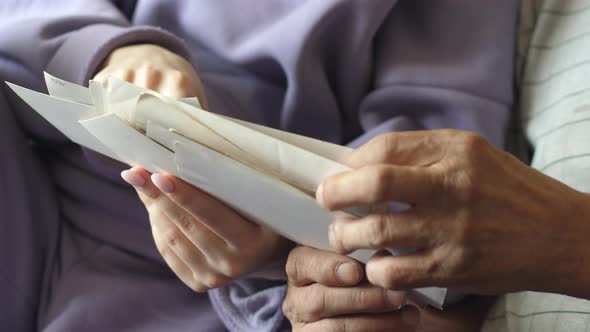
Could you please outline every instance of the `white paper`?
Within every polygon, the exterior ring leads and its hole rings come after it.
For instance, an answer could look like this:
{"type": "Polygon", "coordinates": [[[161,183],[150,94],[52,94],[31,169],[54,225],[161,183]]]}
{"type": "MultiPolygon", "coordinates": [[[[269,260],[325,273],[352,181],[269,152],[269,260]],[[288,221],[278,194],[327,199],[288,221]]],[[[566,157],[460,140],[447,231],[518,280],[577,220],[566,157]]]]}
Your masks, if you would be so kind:
{"type": "MultiPolygon", "coordinates": [[[[310,195],[325,176],[350,169],[336,162],[351,149],[202,111],[194,100],[178,101],[118,80],[110,80],[106,90],[101,84],[91,83],[90,90],[47,75],[48,89],[53,96],[38,93],[9,83],[10,87],[34,109],[74,142],[131,165],[141,166],[152,172],[169,172],[218,198],[250,220],[266,226],[297,243],[325,250],[332,250],[328,240],[328,227],[333,218],[333,214],[321,208],[310,195]],[[174,115],[172,121],[166,117],[167,112],[174,115]]],[[[437,307],[441,307],[447,290],[439,287],[413,290],[415,298],[437,307]]],[[[366,263],[374,251],[362,250],[350,255],[366,263]]]]}

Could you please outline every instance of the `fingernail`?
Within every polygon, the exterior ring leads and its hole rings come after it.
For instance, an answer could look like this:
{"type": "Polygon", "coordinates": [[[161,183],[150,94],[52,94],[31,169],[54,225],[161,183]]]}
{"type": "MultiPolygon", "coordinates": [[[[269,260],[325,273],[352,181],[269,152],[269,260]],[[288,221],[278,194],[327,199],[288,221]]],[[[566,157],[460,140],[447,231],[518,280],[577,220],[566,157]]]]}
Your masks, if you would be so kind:
{"type": "Polygon", "coordinates": [[[418,324],[419,318],[419,312],[416,308],[412,307],[408,307],[404,309],[403,309],[401,313],[402,317],[402,321],[406,324],[410,326],[414,326],[418,324]]]}
{"type": "Polygon", "coordinates": [[[347,285],[353,285],[357,284],[360,280],[360,273],[357,265],[350,262],[346,262],[339,265],[336,269],[336,274],[339,280],[343,283],[347,285]]]}
{"type": "Polygon", "coordinates": [[[175,189],[174,183],[167,178],[166,176],[161,174],[156,173],[151,175],[151,179],[155,186],[161,191],[165,193],[173,193],[175,189]]]}
{"type": "Polygon", "coordinates": [[[129,184],[137,188],[142,188],[146,185],[147,181],[145,178],[136,172],[132,170],[125,170],[121,172],[121,176],[125,182],[126,181],[129,184]]]}
{"type": "Polygon", "coordinates": [[[320,206],[324,206],[324,185],[322,182],[317,189],[316,192],[316,199],[320,205],[320,206]]]}

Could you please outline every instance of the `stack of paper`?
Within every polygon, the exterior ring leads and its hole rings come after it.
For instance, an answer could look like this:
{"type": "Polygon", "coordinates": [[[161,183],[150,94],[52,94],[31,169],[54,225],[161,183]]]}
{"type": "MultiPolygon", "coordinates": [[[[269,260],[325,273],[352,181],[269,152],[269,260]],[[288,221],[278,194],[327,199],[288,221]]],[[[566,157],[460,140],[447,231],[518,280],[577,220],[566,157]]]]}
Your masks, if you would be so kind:
{"type": "MultiPolygon", "coordinates": [[[[332,250],[328,241],[328,226],[333,218],[332,213],[324,210],[314,200],[314,192],[324,177],[351,169],[337,162],[350,149],[337,145],[218,115],[202,110],[197,98],[173,99],[112,77],[105,88],[101,83],[91,81],[88,89],[62,80],[45,73],[49,96],[8,83],[11,88],[36,111],[74,142],[100,153],[133,166],[141,166],[152,172],[168,172],[218,198],[250,220],[265,226],[298,243],[324,250],[332,250]]],[[[447,289],[438,288],[425,288],[413,291],[416,299],[441,308],[447,289]]],[[[360,249],[350,255],[365,263],[374,252],[360,249]]],[[[363,214],[361,209],[346,211],[357,216],[363,214]]]]}

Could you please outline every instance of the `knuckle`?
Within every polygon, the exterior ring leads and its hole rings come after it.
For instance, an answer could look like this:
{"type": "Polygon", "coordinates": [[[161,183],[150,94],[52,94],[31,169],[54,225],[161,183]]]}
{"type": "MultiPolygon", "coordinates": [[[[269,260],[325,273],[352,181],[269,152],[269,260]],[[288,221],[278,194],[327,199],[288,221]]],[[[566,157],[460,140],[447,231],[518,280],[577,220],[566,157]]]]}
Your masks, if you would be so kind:
{"type": "Polygon", "coordinates": [[[396,136],[395,134],[390,133],[388,134],[381,135],[374,138],[370,142],[373,148],[376,155],[380,157],[381,160],[386,160],[389,155],[394,151],[395,151],[395,147],[397,143],[396,136]]]}
{"type": "Polygon", "coordinates": [[[473,168],[455,164],[450,167],[445,173],[441,175],[442,181],[441,188],[442,186],[442,192],[451,194],[459,199],[459,201],[467,203],[475,202],[482,194],[480,186],[476,185],[478,180],[478,176],[473,168]]]}
{"type": "Polygon", "coordinates": [[[145,188],[140,190],[141,195],[143,195],[148,198],[152,200],[156,200],[161,197],[162,193],[158,189],[154,188],[145,188]]]}
{"type": "Polygon", "coordinates": [[[165,246],[166,246],[170,248],[174,248],[179,246],[181,242],[181,238],[182,234],[179,230],[175,228],[171,228],[170,230],[166,231],[164,235],[163,236],[165,246]]]}
{"type": "Polygon", "coordinates": [[[469,158],[475,158],[479,156],[481,152],[488,148],[489,143],[486,139],[481,136],[474,133],[460,133],[458,138],[459,142],[458,146],[460,152],[469,158]]]}
{"type": "Polygon", "coordinates": [[[104,84],[107,83],[108,74],[105,72],[103,71],[97,74],[97,75],[93,77],[93,80],[104,84]]]}
{"type": "Polygon", "coordinates": [[[192,290],[199,293],[203,293],[208,291],[209,289],[199,281],[199,279],[193,274],[192,278],[189,280],[187,286],[192,290]]]}
{"type": "Polygon", "coordinates": [[[216,264],[218,265],[218,270],[224,275],[231,278],[235,278],[240,276],[246,270],[243,263],[227,258],[217,260],[216,264]]]}
{"type": "Polygon", "coordinates": [[[189,85],[190,83],[190,78],[183,72],[179,70],[170,70],[167,74],[175,84],[179,87],[185,87],[189,85]]]}
{"type": "MultiPolygon", "coordinates": [[[[434,276],[439,275],[442,269],[441,260],[436,258],[437,257],[431,257],[428,259],[426,259],[423,266],[421,275],[432,276],[434,276]]],[[[409,276],[408,279],[412,278],[416,279],[420,277],[421,276],[415,275],[417,276],[409,276]]],[[[407,281],[411,281],[413,280],[409,280],[407,281]]]]}
{"type": "Polygon", "coordinates": [[[126,81],[130,81],[129,82],[134,78],[134,70],[130,69],[123,69],[121,72],[121,78],[126,81]]]}
{"type": "Polygon", "coordinates": [[[367,236],[369,239],[369,243],[372,248],[378,248],[384,245],[386,241],[386,237],[388,225],[388,220],[386,216],[378,214],[380,215],[375,215],[371,216],[368,223],[367,232],[368,232],[367,236]]]}
{"type": "Polygon", "coordinates": [[[149,64],[145,64],[138,69],[144,72],[147,77],[159,74],[159,70],[154,67],[153,65],[148,63],[149,64]]]}
{"type": "Polygon", "coordinates": [[[203,284],[205,285],[210,289],[218,288],[222,286],[227,283],[228,279],[228,278],[219,274],[210,274],[204,277],[203,284]]]}
{"type": "Polygon", "coordinates": [[[194,218],[189,213],[182,211],[184,212],[182,212],[176,216],[175,221],[176,225],[181,229],[187,233],[190,234],[194,233],[196,227],[194,218]]]}
{"type": "Polygon", "coordinates": [[[171,248],[164,244],[160,244],[159,241],[156,241],[156,246],[158,251],[163,258],[167,261],[172,257],[173,257],[173,253],[171,248]]]}
{"type": "Polygon", "coordinates": [[[326,292],[320,291],[313,291],[308,293],[307,295],[305,311],[301,315],[303,321],[308,322],[312,322],[317,320],[322,317],[326,309],[327,301],[326,297],[328,296],[326,292]]]}
{"type": "Polygon", "coordinates": [[[398,276],[397,270],[391,266],[388,265],[384,267],[380,268],[374,268],[373,264],[368,264],[366,270],[367,268],[367,279],[372,283],[380,286],[386,289],[397,290],[402,286],[398,276]]]}
{"type": "Polygon", "coordinates": [[[391,179],[391,174],[386,166],[375,166],[368,169],[369,173],[368,180],[368,187],[372,189],[370,189],[368,195],[368,199],[372,202],[382,202],[388,200],[387,194],[388,192],[388,184],[391,179]]]}
{"type": "Polygon", "coordinates": [[[360,307],[367,308],[385,308],[386,303],[386,299],[384,296],[387,290],[383,288],[380,289],[376,288],[367,288],[365,289],[360,289],[356,292],[349,292],[349,299],[350,303],[354,303],[360,307]]]}
{"type": "Polygon", "coordinates": [[[282,307],[282,311],[287,318],[293,323],[297,322],[296,321],[297,313],[297,307],[294,302],[291,288],[289,288],[285,299],[283,302],[282,307]]]}
{"type": "Polygon", "coordinates": [[[299,272],[302,267],[302,262],[300,257],[298,248],[295,248],[289,253],[287,261],[285,268],[285,271],[289,280],[294,281],[298,280],[299,278],[300,273],[299,272]]]}

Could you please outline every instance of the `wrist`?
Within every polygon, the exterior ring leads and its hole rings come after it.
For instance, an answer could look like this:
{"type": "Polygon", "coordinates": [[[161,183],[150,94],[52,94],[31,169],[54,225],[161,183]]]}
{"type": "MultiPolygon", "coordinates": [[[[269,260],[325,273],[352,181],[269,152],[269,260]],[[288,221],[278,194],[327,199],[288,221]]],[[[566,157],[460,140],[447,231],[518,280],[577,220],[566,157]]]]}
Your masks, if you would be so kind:
{"type": "Polygon", "coordinates": [[[567,221],[563,222],[562,231],[565,235],[560,243],[552,244],[560,247],[553,247],[549,246],[547,250],[555,250],[560,254],[555,256],[557,261],[554,264],[548,263],[547,268],[558,273],[556,275],[550,271],[545,272],[545,289],[539,289],[542,291],[547,291],[571,296],[581,298],[590,299],[590,284],[587,283],[590,276],[590,242],[587,237],[590,236],[590,195],[588,194],[575,191],[575,195],[572,195],[570,202],[571,212],[567,221]]]}
{"type": "Polygon", "coordinates": [[[581,298],[590,299],[590,283],[588,283],[590,276],[590,242],[588,238],[590,235],[590,194],[585,193],[581,193],[580,202],[581,210],[581,214],[578,218],[577,222],[581,224],[583,232],[580,232],[576,247],[575,256],[576,258],[573,276],[575,281],[572,284],[575,288],[574,292],[570,295],[581,298]]]}

